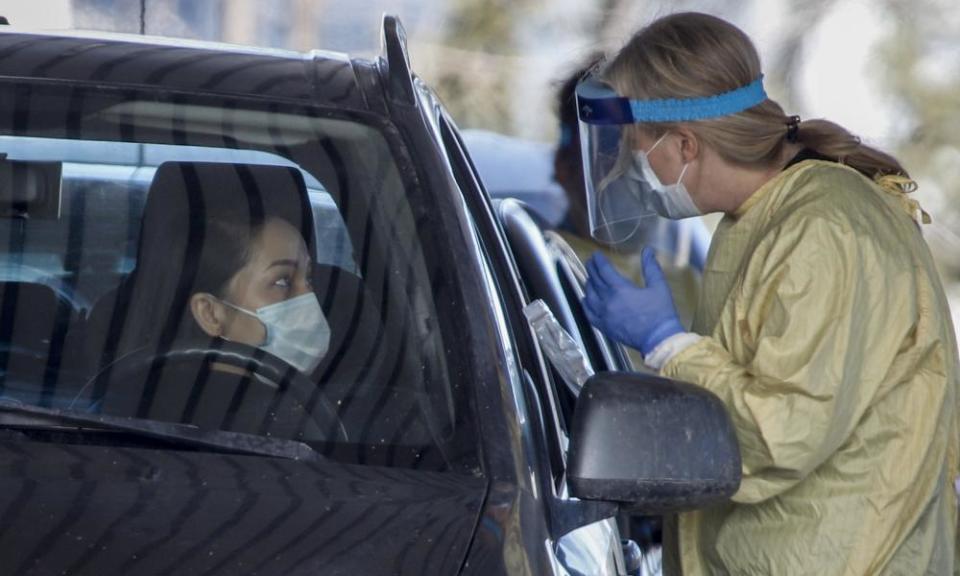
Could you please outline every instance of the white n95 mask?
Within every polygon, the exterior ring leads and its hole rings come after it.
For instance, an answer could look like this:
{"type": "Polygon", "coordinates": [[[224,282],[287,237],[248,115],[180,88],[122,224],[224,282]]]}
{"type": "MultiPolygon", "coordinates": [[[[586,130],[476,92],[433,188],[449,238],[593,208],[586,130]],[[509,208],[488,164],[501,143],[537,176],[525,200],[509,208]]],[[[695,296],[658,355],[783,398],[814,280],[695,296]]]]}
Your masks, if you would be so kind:
{"type": "Polygon", "coordinates": [[[650,206],[661,216],[672,219],[681,219],[700,215],[701,213],[694,203],[682,180],[689,164],[685,163],[675,184],[664,185],[659,179],[649,163],[648,156],[663,140],[667,134],[665,132],[648,151],[634,151],[634,167],[646,182],[653,193],[648,200],[650,206]]]}
{"type": "Polygon", "coordinates": [[[224,301],[224,303],[237,310],[257,318],[265,327],[266,339],[259,347],[283,360],[308,376],[317,367],[329,348],[330,329],[315,293],[309,292],[296,297],[259,308],[254,312],[224,301]]]}

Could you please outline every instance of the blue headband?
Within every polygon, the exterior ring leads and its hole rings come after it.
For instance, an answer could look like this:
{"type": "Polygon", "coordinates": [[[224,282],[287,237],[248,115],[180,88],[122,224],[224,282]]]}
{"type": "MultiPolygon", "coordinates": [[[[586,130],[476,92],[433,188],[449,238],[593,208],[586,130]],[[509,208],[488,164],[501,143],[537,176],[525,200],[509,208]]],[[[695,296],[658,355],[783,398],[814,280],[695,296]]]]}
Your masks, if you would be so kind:
{"type": "Polygon", "coordinates": [[[579,117],[581,121],[591,124],[624,124],[642,122],[691,121],[735,114],[761,103],[767,99],[762,82],[762,75],[746,86],[714,96],[678,99],[634,100],[617,95],[613,90],[603,83],[593,80],[579,84],[576,91],[579,117]]]}

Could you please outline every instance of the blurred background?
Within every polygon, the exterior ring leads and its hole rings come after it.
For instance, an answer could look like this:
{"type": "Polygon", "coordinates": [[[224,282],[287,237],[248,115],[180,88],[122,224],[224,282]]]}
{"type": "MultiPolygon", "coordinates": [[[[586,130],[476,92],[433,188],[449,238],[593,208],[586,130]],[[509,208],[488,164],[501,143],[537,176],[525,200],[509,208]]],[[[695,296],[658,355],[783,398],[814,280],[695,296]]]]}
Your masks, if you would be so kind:
{"type": "MultiPolygon", "coordinates": [[[[916,197],[935,220],[923,230],[938,259],[952,305],[955,325],[960,325],[960,0],[701,0],[697,1],[573,0],[31,0],[0,0],[0,12],[17,28],[103,30],[219,41],[307,51],[317,48],[373,58],[380,52],[380,17],[385,11],[400,15],[408,35],[413,67],[440,95],[460,127],[504,134],[542,156],[549,153],[558,136],[554,94],[560,82],[593,52],[616,50],[631,32],[657,16],[691,9],[715,14],[734,22],[755,40],[764,62],[767,90],[789,112],[805,118],[824,117],[843,124],[865,140],[900,157],[920,185],[916,197]]],[[[542,177],[550,181],[549,164],[542,177]]]]}

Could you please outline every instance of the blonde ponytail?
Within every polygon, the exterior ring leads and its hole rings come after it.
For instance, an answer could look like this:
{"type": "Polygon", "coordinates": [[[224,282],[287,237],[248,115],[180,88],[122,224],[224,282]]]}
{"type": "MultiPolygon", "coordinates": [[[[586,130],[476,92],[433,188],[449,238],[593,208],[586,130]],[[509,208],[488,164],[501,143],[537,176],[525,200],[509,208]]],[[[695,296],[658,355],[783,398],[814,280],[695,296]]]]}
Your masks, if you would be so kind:
{"type": "Polygon", "coordinates": [[[822,155],[854,168],[870,178],[877,179],[887,175],[899,175],[909,178],[909,175],[896,158],[875,148],[863,144],[860,139],[838,124],[822,119],[816,119],[799,122],[797,132],[797,142],[822,155]]]}

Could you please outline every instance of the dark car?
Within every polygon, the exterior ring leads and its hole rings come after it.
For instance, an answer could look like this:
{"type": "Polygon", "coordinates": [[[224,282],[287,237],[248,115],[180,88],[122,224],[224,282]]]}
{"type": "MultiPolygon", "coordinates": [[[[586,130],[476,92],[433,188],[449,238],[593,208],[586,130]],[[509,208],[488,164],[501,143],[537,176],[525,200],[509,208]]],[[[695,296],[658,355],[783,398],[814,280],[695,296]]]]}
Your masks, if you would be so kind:
{"type": "Polygon", "coordinates": [[[515,200],[493,203],[483,190],[453,123],[433,94],[410,70],[398,20],[385,17],[383,57],[369,61],[320,51],[303,54],[129,36],[0,32],[0,563],[4,574],[78,575],[241,574],[625,574],[617,518],[701,506],[730,496],[739,482],[739,460],[729,421],[717,398],[692,386],[629,371],[625,353],[588,326],[580,309],[577,267],[515,200]],[[287,212],[310,254],[310,284],[330,329],[324,355],[315,369],[303,372],[261,348],[221,338],[196,339],[191,282],[204,274],[209,223],[232,202],[259,214],[287,212]],[[534,299],[543,300],[598,372],[581,390],[550,363],[522,311],[534,299]]]}

